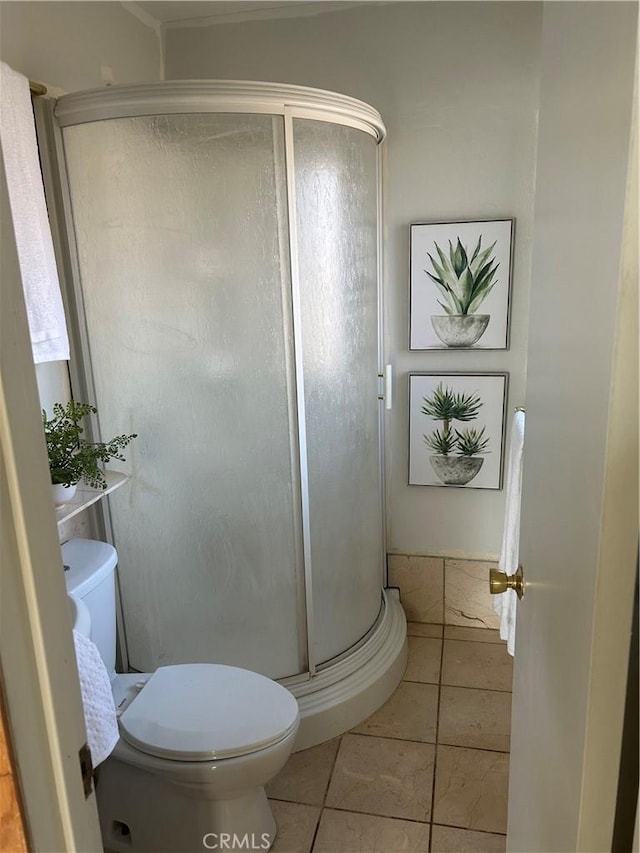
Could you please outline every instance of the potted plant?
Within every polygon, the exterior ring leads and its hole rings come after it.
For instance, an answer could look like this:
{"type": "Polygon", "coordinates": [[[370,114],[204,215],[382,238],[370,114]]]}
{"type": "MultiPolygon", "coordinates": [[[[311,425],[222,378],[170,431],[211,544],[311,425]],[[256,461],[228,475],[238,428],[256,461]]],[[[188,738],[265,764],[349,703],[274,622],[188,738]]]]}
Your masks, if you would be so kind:
{"type": "Polygon", "coordinates": [[[46,411],[42,410],[42,417],[55,504],[60,505],[72,499],[78,484],[81,480],[94,488],[106,488],[107,484],[100,465],[112,459],[125,460],[121,452],[137,435],[119,435],[107,442],[89,442],[81,437],[84,431],[80,424],[83,418],[91,414],[96,414],[97,410],[93,405],[72,401],[65,406],[60,403],[54,404],[51,419],[47,418],[46,411]]]}
{"type": "Polygon", "coordinates": [[[448,347],[468,347],[474,345],[485,332],[490,320],[490,314],[476,314],[477,310],[495,285],[495,276],[499,265],[496,261],[493,252],[496,242],[484,250],[481,249],[482,235],[480,236],[471,257],[458,236],[455,248],[450,240],[448,257],[435,242],[434,244],[439,257],[439,262],[428,252],[435,275],[427,270],[425,272],[438,288],[444,300],[438,302],[445,311],[445,315],[431,315],[431,321],[436,334],[448,347]]]}
{"type": "Polygon", "coordinates": [[[488,453],[489,437],[485,438],[485,428],[478,430],[471,428],[459,430],[452,426],[453,421],[469,422],[477,418],[482,402],[478,395],[457,393],[440,383],[429,398],[423,398],[425,404],[421,409],[422,413],[434,420],[442,421],[442,429],[437,429],[429,435],[424,435],[426,446],[435,453],[430,456],[430,462],[438,478],[446,485],[466,485],[479,473],[484,461],[481,454],[488,453]]]}

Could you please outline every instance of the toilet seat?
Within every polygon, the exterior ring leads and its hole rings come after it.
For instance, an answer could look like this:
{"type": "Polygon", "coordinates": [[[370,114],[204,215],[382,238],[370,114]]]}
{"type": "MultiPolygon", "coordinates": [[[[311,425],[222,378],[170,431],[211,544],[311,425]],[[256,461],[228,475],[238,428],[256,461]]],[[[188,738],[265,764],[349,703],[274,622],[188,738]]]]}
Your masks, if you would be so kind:
{"type": "Polygon", "coordinates": [[[289,691],[270,679],[257,673],[235,667],[211,664],[186,664],[158,668],[152,675],[137,696],[120,716],[120,732],[123,739],[138,750],[157,757],[177,761],[204,761],[237,757],[266,748],[287,737],[297,727],[299,714],[297,701],[289,691]]]}

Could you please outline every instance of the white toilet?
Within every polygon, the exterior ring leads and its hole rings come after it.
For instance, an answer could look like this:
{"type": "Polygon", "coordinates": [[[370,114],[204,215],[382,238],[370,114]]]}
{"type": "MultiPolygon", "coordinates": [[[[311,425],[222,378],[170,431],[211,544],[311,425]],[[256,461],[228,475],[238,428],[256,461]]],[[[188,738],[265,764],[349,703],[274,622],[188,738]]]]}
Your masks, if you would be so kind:
{"type": "Polygon", "coordinates": [[[264,790],[265,784],[284,766],[293,748],[299,722],[298,703],[291,693],[269,678],[241,668],[209,664],[187,664],[162,667],[151,674],[115,674],[116,624],[115,595],[116,550],[107,543],[73,538],[61,547],[68,593],[86,604],[91,617],[91,639],[97,645],[111,679],[121,736],[111,756],[99,767],[97,795],[103,841],[106,850],[154,853],[189,853],[211,849],[269,850],[277,829],[264,790]]]}

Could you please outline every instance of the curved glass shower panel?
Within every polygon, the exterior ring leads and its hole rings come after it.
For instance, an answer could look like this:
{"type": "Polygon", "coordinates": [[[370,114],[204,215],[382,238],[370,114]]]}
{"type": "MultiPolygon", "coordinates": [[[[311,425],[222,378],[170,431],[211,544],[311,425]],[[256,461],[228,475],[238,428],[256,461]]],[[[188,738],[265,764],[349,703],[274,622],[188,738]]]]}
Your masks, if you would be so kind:
{"type": "Polygon", "coordinates": [[[290,310],[286,198],[283,118],[265,115],[193,113],[104,120],[65,127],[63,132],[93,373],[102,434],[139,433],[129,452],[133,476],[128,493],[111,502],[130,665],[142,671],[177,662],[218,662],[247,667],[275,678],[299,673],[307,666],[300,602],[302,580],[296,508],[300,499],[297,474],[292,459],[291,397],[285,364],[291,365],[290,310]]]}
{"type": "Polygon", "coordinates": [[[369,134],[350,127],[315,120],[293,119],[293,129],[306,418],[314,619],[319,628],[314,640],[316,658],[320,663],[344,652],[367,633],[376,619],[381,603],[382,536],[378,454],[377,243],[377,195],[376,140],[369,134]]]}

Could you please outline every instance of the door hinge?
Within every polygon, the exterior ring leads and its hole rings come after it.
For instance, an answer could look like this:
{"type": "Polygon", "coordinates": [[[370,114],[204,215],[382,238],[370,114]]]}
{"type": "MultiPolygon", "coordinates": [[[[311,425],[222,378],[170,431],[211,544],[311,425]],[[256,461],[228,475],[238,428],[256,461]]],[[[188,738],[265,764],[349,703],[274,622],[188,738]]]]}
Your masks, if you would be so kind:
{"type": "Polygon", "coordinates": [[[91,794],[93,790],[93,769],[91,751],[86,743],[79,749],[79,757],[81,773],[84,789],[85,799],[87,799],[91,794]]]}

